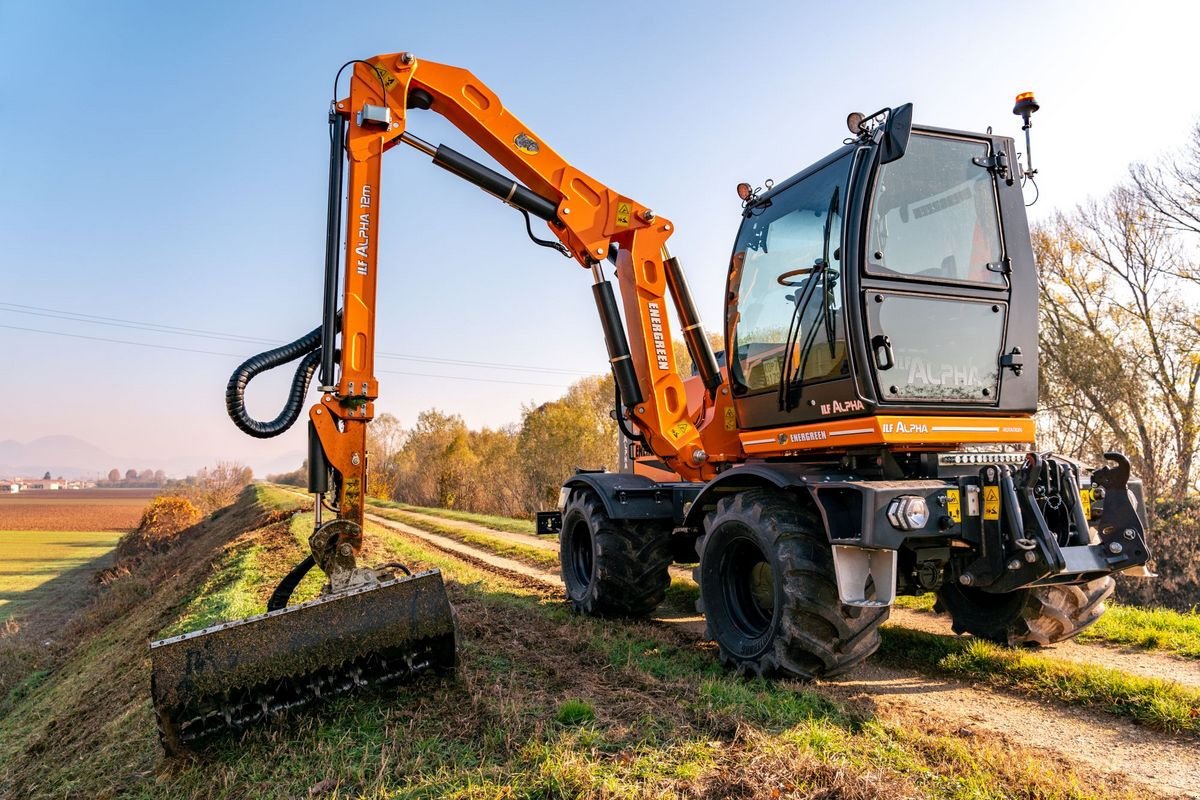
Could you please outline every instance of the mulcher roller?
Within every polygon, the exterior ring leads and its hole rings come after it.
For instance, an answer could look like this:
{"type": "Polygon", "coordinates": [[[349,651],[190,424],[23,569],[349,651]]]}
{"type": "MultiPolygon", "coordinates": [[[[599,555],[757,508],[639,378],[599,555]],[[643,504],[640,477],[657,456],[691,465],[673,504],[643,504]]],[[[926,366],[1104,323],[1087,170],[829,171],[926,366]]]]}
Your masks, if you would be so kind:
{"type": "Polygon", "coordinates": [[[238,730],[306,704],[357,689],[405,681],[425,671],[452,673],[457,665],[453,613],[438,569],[403,577],[362,586],[275,611],[151,642],[152,694],[162,744],[170,754],[194,747],[212,734],[238,730]]]}

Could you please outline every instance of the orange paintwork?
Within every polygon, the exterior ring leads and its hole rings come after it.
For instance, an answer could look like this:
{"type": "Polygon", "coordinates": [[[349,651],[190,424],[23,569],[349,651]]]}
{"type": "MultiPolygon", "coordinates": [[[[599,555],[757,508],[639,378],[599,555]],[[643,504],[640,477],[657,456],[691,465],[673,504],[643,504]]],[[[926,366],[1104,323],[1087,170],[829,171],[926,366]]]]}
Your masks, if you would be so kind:
{"type": "Polygon", "coordinates": [[[902,415],[881,415],[837,420],[739,433],[746,454],[754,456],[778,456],[802,452],[813,452],[869,445],[902,446],[908,449],[943,450],[969,444],[1033,444],[1036,432],[1034,420],[1027,417],[981,417],[902,415]]]}
{"type": "MultiPolygon", "coordinates": [[[[346,117],[348,168],[341,371],[337,393],[325,396],[321,404],[332,411],[344,397],[378,397],[373,361],[378,237],[379,182],[381,155],[399,143],[409,118],[408,97],[418,89],[433,98],[432,110],[444,117],[535,193],[557,201],[559,224],[548,227],[583,267],[604,262],[612,241],[620,247],[616,276],[622,295],[633,364],[646,399],[629,412],[657,455],[685,478],[701,481],[715,476],[717,461],[740,461],[744,456],[734,431],[726,426],[730,401],[727,384],[718,389],[717,399],[689,412],[687,394],[675,370],[663,265],[666,243],[674,229],[670,221],[573,167],[504,107],[496,94],[468,71],[398,53],[377,56],[354,65],[349,96],[337,101],[335,110],[346,117]],[[358,124],[363,105],[386,106],[392,115],[390,125],[358,124]]],[[[368,403],[365,415],[355,414],[345,419],[345,433],[329,426],[318,426],[322,443],[329,450],[334,440],[369,422],[374,412],[368,403]]]]}
{"type": "MultiPolygon", "coordinates": [[[[340,510],[339,517],[355,522],[361,531],[364,520],[362,493],[365,492],[367,463],[366,436],[366,426],[373,413],[373,405],[369,403],[362,409],[363,413],[350,418],[351,410],[341,405],[332,393],[325,393],[320,402],[310,408],[309,417],[315,428],[329,465],[344,477],[336,500],[340,510]],[[353,480],[358,482],[356,492],[349,482],[353,480]],[[340,422],[345,430],[339,429],[340,422]]],[[[357,551],[359,542],[352,542],[357,551]]]]}

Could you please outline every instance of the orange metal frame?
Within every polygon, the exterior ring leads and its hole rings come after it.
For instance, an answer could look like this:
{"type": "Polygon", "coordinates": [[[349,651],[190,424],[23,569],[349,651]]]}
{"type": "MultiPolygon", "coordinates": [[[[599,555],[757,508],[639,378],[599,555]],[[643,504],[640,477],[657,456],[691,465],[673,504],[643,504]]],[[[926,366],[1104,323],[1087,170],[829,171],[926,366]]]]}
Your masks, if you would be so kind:
{"type": "Polygon", "coordinates": [[[468,71],[399,53],[377,56],[355,64],[348,96],[337,101],[334,110],[347,118],[347,192],[341,370],[336,395],[329,393],[309,411],[332,466],[344,475],[357,475],[365,468],[365,434],[360,431],[373,416],[373,400],[379,396],[373,354],[378,254],[381,156],[397,144],[408,123],[408,95],[418,89],[433,97],[431,110],[443,116],[535,193],[558,202],[558,224],[548,226],[581,265],[588,268],[605,261],[611,242],[618,245],[617,275],[631,347],[632,363],[646,399],[630,410],[631,420],[647,438],[651,449],[684,479],[705,480],[716,475],[716,463],[743,460],[727,384],[719,387],[714,399],[689,410],[685,388],[675,369],[663,264],[667,241],[675,228],[671,221],[576,169],[505,108],[495,93],[468,71]],[[391,125],[359,124],[358,116],[366,104],[390,108],[391,125]]]}

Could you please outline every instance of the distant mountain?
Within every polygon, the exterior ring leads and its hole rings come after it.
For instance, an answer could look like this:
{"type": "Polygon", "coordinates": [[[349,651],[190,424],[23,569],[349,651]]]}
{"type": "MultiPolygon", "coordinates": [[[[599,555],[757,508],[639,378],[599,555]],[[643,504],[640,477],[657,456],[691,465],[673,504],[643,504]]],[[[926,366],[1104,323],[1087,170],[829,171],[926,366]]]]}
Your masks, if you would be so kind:
{"type": "Polygon", "coordinates": [[[0,443],[0,476],[41,477],[47,470],[55,477],[77,478],[94,477],[97,472],[105,473],[119,464],[110,454],[90,443],[75,437],[58,435],[43,437],[24,444],[10,439],[0,443]]]}

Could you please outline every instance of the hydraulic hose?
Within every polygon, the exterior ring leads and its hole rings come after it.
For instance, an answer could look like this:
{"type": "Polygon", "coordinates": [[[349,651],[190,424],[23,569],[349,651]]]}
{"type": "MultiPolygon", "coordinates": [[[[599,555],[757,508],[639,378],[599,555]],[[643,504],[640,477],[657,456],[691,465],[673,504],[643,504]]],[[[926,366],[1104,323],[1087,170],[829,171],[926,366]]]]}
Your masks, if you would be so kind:
{"type": "Polygon", "coordinates": [[[323,326],[319,326],[304,336],[290,343],[255,356],[242,363],[230,377],[226,392],[226,405],[229,416],[239,429],[256,438],[271,438],[282,434],[294,424],[303,410],[304,400],[313,375],[320,361],[323,326]],[[249,415],[245,407],[245,392],[249,381],[262,372],[296,360],[302,359],[296,370],[285,405],[277,417],[269,421],[256,420],[249,415]]]}

